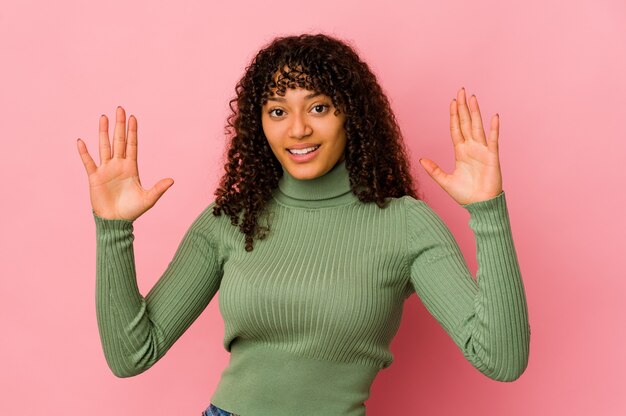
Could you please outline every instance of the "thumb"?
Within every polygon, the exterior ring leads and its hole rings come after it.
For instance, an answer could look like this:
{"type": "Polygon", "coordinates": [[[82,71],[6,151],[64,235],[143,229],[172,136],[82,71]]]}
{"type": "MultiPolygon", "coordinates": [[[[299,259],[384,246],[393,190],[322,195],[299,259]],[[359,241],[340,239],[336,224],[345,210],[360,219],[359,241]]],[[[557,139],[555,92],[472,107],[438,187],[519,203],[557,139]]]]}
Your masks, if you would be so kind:
{"type": "Polygon", "coordinates": [[[441,187],[445,189],[444,185],[447,175],[435,162],[429,159],[425,158],[421,158],[419,161],[426,171],[441,187]]]}
{"type": "Polygon", "coordinates": [[[173,178],[167,178],[161,180],[154,185],[148,192],[149,198],[151,200],[151,204],[154,205],[174,182],[173,178]]]}

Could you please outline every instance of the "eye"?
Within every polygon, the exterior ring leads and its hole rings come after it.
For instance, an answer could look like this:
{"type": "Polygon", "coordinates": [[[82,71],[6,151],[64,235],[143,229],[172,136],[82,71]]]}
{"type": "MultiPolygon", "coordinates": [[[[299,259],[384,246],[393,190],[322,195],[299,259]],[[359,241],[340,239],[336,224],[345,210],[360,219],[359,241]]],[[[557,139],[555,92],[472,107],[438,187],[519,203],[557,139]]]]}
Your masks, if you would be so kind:
{"type": "Polygon", "coordinates": [[[274,111],[279,112],[280,112],[280,114],[276,114],[277,117],[280,117],[282,114],[283,110],[279,108],[273,108],[275,109],[271,109],[268,111],[268,115],[269,113],[271,116],[274,111]]]}
{"type": "Polygon", "coordinates": [[[316,112],[318,114],[323,114],[329,107],[328,105],[324,104],[319,104],[312,107],[315,109],[321,108],[324,111],[316,112]]]}

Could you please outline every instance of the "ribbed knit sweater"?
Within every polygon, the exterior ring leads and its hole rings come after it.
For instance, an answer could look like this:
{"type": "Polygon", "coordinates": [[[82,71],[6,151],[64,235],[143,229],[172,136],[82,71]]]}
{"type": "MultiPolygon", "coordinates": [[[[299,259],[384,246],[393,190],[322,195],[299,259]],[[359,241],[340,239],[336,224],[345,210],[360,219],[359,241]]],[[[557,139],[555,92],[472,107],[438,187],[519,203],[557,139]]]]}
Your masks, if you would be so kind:
{"type": "Polygon", "coordinates": [[[469,225],[475,234],[478,270],[474,281],[455,238],[440,217],[423,201],[407,196],[392,198],[386,208],[360,201],[351,190],[345,161],[334,166],[326,175],[310,180],[297,180],[285,170],[268,206],[270,230],[265,240],[255,239],[253,252],[244,251],[244,236],[225,214],[214,216],[212,201],[191,224],[163,275],[145,297],[138,291],[133,250],[133,221],[118,219],[104,219],[93,213],[97,234],[96,301],[98,325],[106,361],[114,374],[122,378],[140,374],[156,363],[204,310],[219,289],[219,309],[225,323],[224,348],[230,352],[230,360],[210,401],[217,406],[243,416],[303,416],[314,415],[363,416],[374,376],[394,361],[389,346],[399,327],[404,302],[414,291],[476,370],[497,381],[517,380],[528,364],[530,331],[525,294],[514,246],[504,192],[491,199],[461,206],[470,212],[469,225]]]}

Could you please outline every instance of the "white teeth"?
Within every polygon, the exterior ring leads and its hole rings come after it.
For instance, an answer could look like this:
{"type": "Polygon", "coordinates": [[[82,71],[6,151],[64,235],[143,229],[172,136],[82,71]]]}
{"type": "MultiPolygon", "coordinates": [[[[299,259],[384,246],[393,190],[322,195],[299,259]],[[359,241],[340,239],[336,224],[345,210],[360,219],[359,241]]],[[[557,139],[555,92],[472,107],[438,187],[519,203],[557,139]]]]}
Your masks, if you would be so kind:
{"type": "Polygon", "coordinates": [[[312,147],[303,149],[288,149],[289,152],[293,154],[296,154],[301,155],[309,153],[317,149],[320,146],[316,146],[312,147]]]}

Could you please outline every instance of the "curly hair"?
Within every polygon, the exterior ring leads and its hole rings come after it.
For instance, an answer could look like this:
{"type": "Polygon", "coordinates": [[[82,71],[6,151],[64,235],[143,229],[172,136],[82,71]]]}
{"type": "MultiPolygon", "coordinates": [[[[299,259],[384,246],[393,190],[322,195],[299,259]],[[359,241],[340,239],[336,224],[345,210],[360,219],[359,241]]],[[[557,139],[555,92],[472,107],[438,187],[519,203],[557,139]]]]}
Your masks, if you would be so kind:
{"type": "Polygon", "coordinates": [[[364,203],[375,202],[381,209],[386,206],[389,198],[397,198],[407,195],[418,198],[410,172],[410,164],[400,129],[387,97],[367,64],[361,60],[353,48],[344,42],[324,33],[277,37],[258,52],[235,87],[236,95],[228,104],[232,112],[227,118],[226,133],[231,138],[226,153],[225,173],[215,193],[216,199],[213,214],[219,216],[224,211],[245,236],[245,251],[252,251],[254,236],[261,240],[267,236],[270,226],[261,226],[259,220],[283,173],[282,166],[272,151],[264,134],[261,121],[263,106],[273,91],[282,96],[288,88],[300,87],[321,93],[331,98],[336,109],[344,112],[346,117],[344,127],[346,133],[345,164],[349,173],[352,192],[364,203]]]}

